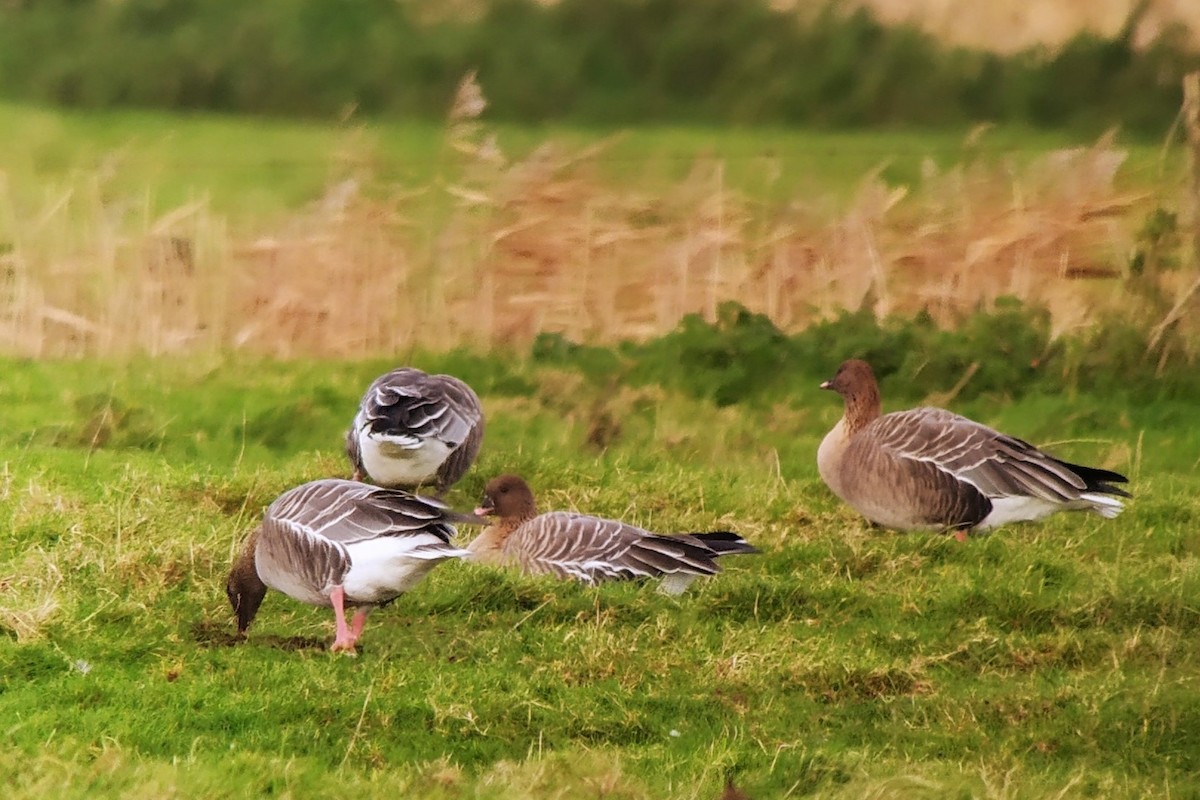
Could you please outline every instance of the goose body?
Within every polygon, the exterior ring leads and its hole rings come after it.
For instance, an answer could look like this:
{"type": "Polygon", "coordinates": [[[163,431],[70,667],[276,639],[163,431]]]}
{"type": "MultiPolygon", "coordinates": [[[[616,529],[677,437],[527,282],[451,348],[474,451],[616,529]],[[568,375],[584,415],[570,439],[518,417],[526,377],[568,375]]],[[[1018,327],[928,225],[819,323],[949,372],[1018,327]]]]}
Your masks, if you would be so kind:
{"type": "Polygon", "coordinates": [[[403,367],[378,377],[366,390],[346,438],[346,450],[357,481],[366,476],[381,486],[413,488],[431,483],[440,494],[464,476],[478,454],[484,433],[484,416],[478,396],[466,383],[450,375],[431,375],[415,368],[403,367]]]}
{"type": "Polygon", "coordinates": [[[721,570],[715,559],[724,554],[758,552],[739,535],[723,531],[674,535],[658,535],[620,521],[561,511],[538,514],[531,490],[521,477],[506,474],[488,482],[483,503],[475,512],[477,516],[494,515],[499,519],[468,545],[470,560],[514,567],[527,574],[548,574],[593,585],[608,581],[662,578],[661,591],[670,594],[681,594],[696,577],[716,574],[721,570]]]}
{"type": "Polygon", "coordinates": [[[267,508],[260,526],[252,533],[232,569],[226,591],[237,617],[239,634],[246,633],[269,587],[303,603],[334,608],[338,631],[332,649],[353,651],[370,608],[390,602],[413,587],[440,562],[469,554],[451,544],[456,522],[483,522],[469,515],[455,514],[440,502],[401,491],[336,478],[309,482],[285,492],[267,508]],[[344,608],[358,608],[351,625],[346,625],[344,608]]]}
{"type": "Polygon", "coordinates": [[[832,492],[873,523],[898,530],[984,530],[1019,521],[1033,521],[1062,510],[1090,510],[1110,519],[1123,509],[1121,498],[1131,495],[1112,484],[1128,482],[1126,477],[1113,471],[1073,464],[1054,457],[1028,443],[941,408],[925,407],[882,415],[878,386],[868,364],[859,360],[844,362],[834,379],[821,384],[844,397],[845,413],[820,444],[817,457],[820,475],[832,492]]]}

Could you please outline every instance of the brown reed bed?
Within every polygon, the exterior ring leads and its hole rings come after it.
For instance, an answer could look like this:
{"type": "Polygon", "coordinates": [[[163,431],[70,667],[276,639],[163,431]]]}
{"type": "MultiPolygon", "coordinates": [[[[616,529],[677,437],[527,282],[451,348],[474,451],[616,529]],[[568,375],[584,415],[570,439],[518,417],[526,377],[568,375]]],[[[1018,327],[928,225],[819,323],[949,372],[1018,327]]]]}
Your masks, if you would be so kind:
{"type": "Polygon", "coordinates": [[[242,236],[201,200],[156,217],[141,204],[113,202],[100,176],[85,177],[49,193],[41,208],[19,209],[0,185],[0,227],[11,232],[11,246],[0,254],[0,341],[6,354],[35,358],[230,351],[275,356],[366,356],[413,348],[523,346],[540,332],[560,332],[572,340],[600,343],[651,337],[670,331],[687,312],[713,316],[720,302],[734,299],[791,332],[847,308],[872,307],[879,315],[928,313],[945,325],[1005,294],[1049,307],[1059,332],[1083,325],[1108,310],[1161,317],[1192,280],[1176,271],[1154,274],[1155,302],[1131,296],[1125,271],[1147,214],[1162,202],[1161,192],[1123,188],[1119,174],[1125,155],[1108,136],[1085,148],[1049,152],[1027,166],[968,157],[948,171],[928,166],[921,180],[910,186],[889,185],[877,172],[863,176],[854,199],[832,214],[825,199],[797,195],[784,204],[752,197],[727,186],[720,159],[698,158],[687,178],[653,192],[611,183],[596,166],[608,143],[571,151],[549,141],[527,157],[509,161],[475,119],[484,101],[467,81],[447,127],[446,149],[457,156],[454,171],[418,188],[350,180],[331,186],[325,198],[270,229],[242,236]]]}

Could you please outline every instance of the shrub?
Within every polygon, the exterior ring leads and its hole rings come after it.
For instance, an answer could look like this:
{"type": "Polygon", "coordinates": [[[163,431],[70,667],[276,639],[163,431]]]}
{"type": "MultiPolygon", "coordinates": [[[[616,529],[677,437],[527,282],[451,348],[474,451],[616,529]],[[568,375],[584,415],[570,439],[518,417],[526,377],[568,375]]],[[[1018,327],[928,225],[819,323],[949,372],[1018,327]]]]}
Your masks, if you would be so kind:
{"type": "Polygon", "coordinates": [[[581,371],[595,385],[617,382],[660,385],[721,406],[775,401],[779,397],[803,397],[821,381],[832,377],[842,360],[859,357],[870,363],[887,396],[897,402],[917,402],[955,389],[954,398],[964,402],[988,394],[1016,399],[1035,392],[1054,394],[1077,391],[1147,400],[1200,397],[1200,376],[1179,349],[1163,355],[1146,352],[1147,331],[1128,321],[1106,316],[1088,331],[1051,340],[1049,313],[1003,297],[992,310],[977,310],[953,330],[940,329],[926,316],[879,319],[869,311],[845,312],[834,320],[817,324],[788,337],[767,318],[730,301],[721,305],[716,322],[688,314],[671,334],[643,343],[622,345],[620,359],[606,349],[573,344],[559,334],[540,335],[532,349],[533,361],[581,371]]]}
{"type": "Polygon", "coordinates": [[[625,124],[654,120],[850,126],[868,124],[932,125],[984,120],[1075,127],[1094,132],[1120,122],[1129,130],[1158,134],[1170,124],[1180,103],[1180,78],[1200,63],[1179,30],[1168,30],[1143,50],[1132,47],[1142,8],[1113,39],[1082,33],[1056,53],[1034,50],[1007,57],[949,47],[911,26],[885,27],[863,8],[846,13],[835,1],[816,13],[774,11],[765,0],[566,0],[548,5],[530,0],[490,0],[475,16],[432,12],[422,4],[377,0],[264,0],[250,4],[221,0],[49,0],[0,4],[0,95],[87,107],[138,106],[335,117],[352,106],[366,113],[441,118],[459,76],[477,68],[496,117],[525,121],[557,119],[586,123],[625,124]]]}
{"type": "Polygon", "coordinates": [[[716,322],[711,324],[696,314],[686,315],[674,332],[632,350],[634,366],[629,377],[636,382],[648,383],[652,382],[679,389],[694,397],[710,399],[719,406],[730,405],[749,398],[762,396],[767,390],[780,384],[790,371],[792,364],[790,341],[765,315],[752,313],[737,303],[725,302],[719,307],[716,322]]]}

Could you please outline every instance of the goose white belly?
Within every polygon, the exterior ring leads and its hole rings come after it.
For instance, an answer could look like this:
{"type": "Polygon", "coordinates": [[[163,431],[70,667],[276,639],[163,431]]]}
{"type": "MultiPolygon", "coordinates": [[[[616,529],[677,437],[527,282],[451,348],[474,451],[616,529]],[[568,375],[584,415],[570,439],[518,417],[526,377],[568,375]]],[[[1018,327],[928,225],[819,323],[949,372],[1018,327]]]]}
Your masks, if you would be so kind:
{"type": "Polygon", "coordinates": [[[1079,499],[1065,502],[1057,502],[1029,496],[990,498],[993,505],[992,511],[980,522],[977,528],[983,530],[1021,521],[1034,521],[1059,511],[1078,510],[1092,510],[1107,518],[1114,518],[1124,507],[1119,499],[1091,492],[1080,495],[1079,499]]]}
{"type": "Polygon", "coordinates": [[[432,481],[452,450],[446,443],[439,440],[410,436],[389,436],[362,431],[358,434],[361,459],[367,473],[377,483],[388,486],[413,486],[432,481]]]}
{"type": "Polygon", "coordinates": [[[1012,496],[1008,497],[991,497],[992,509],[975,528],[985,530],[1016,522],[1038,520],[1055,512],[1069,508],[1068,504],[1055,502],[1039,498],[1026,496],[1012,496]]]}
{"type": "Polygon", "coordinates": [[[432,533],[406,536],[385,536],[353,543],[346,547],[352,564],[345,576],[343,585],[348,601],[358,603],[379,603],[388,601],[413,588],[441,561],[451,558],[465,556],[467,551],[450,547],[432,533]]]}

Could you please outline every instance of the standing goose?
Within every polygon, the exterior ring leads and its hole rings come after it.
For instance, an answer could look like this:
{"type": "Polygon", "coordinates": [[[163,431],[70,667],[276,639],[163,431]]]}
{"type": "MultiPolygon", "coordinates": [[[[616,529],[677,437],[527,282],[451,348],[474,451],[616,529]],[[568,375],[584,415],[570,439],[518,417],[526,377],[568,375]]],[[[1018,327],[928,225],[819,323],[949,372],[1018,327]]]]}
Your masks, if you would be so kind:
{"type": "Polygon", "coordinates": [[[416,368],[402,367],[378,377],[368,388],[346,437],[346,452],[354,468],[354,480],[362,480],[365,474],[381,486],[412,488],[432,483],[440,495],[464,475],[478,455],[484,432],[484,417],[479,398],[466,383],[450,375],[430,375],[416,368]]]}
{"type": "Polygon", "coordinates": [[[453,512],[441,503],[403,491],[338,479],[324,479],[303,484],[282,494],[267,508],[261,525],[249,536],[243,551],[231,569],[226,592],[237,618],[239,635],[243,635],[253,621],[269,586],[303,603],[334,608],[337,635],[330,650],[353,652],[369,611],[376,605],[385,605],[413,587],[441,561],[470,555],[448,543],[455,533],[454,522],[484,523],[473,516],[453,512]],[[344,607],[358,607],[351,624],[346,623],[344,607]]]}
{"type": "Polygon", "coordinates": [[[623,522],[568,512],[550,512],[539,515],[530,486],[517,475],[501,475],[488,482],[481,506],[474,511],[477,516],[495,515],[499,518],[468,545],[471,561],[514,566],[528,574],[548,574],[593,585],[611,580],[635,580],[662,577],[661,592],[680,595],[695,578],[720,572],[716,557],[733,553],[754,553],[759,551],[735,533],[722,531],[668,536],[651,533],[623,522]]]}
{"type": "Polygon", "coordinates": [[[961,540],[970,529],[986,530],[1016,521],[1036,520],[1060,510],[1091,510],[1111,519],[1124,508],[1118,497],[1132,496],[1111,484],[1128,482],[1126,477],[1116,472],[1064,462],[1020,440],[943,409],[926,407],[882,415],[878,385],[868,364],[860,360],[844,361],[834,378],[821,384],[821,388],[833,390],[844,398],[844,415],[824,439],[817,452],[818,469],[824,481],[837,496],[873,523],[898,530],[954,530],[961,540]]]}

